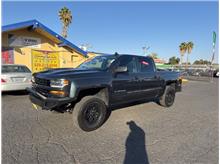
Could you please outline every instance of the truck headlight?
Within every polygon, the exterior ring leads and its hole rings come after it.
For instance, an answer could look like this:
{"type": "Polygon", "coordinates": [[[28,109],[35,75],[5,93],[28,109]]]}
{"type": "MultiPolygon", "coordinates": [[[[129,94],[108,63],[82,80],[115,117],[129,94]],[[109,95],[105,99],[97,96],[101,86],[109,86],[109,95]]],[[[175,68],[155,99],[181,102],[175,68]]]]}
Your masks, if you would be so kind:
{"type": "Polygon", "coordinates": [[[35,77],[33,75],[31,78],[31,82],[34,83],[35,83],[35,77]]]}
{"type": "Polygon", "coordinates": [[[61,88],[69,84],[69,81],[64,79],[52,79],[54,80],[50,80],[50,86],[53,87],[61,88]]]}

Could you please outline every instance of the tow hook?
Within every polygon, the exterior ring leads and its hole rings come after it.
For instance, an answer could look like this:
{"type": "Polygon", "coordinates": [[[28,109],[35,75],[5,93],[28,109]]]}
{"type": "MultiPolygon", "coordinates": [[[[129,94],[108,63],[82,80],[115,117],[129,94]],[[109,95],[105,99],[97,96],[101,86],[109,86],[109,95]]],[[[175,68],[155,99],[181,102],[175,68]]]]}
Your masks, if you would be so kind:
{"type": "Polygon", "coordinates": [[[33,103],[32,102],[33,109],[38,110],[39,110],[39,106],[33,103]]]}

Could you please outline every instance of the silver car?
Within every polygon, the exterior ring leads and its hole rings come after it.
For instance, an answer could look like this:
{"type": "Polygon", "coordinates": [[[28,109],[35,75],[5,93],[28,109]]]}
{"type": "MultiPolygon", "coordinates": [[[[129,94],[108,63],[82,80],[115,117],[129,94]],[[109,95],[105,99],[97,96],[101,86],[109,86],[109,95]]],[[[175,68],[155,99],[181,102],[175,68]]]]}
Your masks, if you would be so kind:
{"type": "Polygon", "coordinates": [[[25,90],[26,88],[31,86],[31,80],[32,74],[30,70],[25,66],[24,65],[10,64],[3,64],[2,67],[1,84],[1,90],[4,91],[12,91],[25,90]]]}

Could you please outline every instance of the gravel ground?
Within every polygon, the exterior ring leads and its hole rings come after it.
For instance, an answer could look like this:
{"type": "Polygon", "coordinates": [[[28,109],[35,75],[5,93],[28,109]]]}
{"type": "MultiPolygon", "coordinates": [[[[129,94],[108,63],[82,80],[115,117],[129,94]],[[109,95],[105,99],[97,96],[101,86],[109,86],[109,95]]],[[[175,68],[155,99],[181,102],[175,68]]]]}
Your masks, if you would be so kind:
{"type": "Polygon", "coordinates": [[[54,113],[49,111],[33,110],[27,95],[19,93],[10,93],[2,95],[2,163],[7,164],[19,163],[24,164],[32,164],[39,163],[43,164],[58,163],[72,164],[76,163],[85,164],[94,164],[98,163],[107,164],[137,164],[142,163],[161,164],[187,164],[191,163],[202,164],[218,164],[218,100],[218,78],[212,83],[191,81],[183,87],[183,92],[177,94],[175,104],[169,108],[163,108],[152,102],[134,105],[129,107],[124,107],[112,112],[111,116],[103,126],[95,131],[88,133],[75,129],[72,123],[72,115],[67,113],[63,114],[54,113]]]}

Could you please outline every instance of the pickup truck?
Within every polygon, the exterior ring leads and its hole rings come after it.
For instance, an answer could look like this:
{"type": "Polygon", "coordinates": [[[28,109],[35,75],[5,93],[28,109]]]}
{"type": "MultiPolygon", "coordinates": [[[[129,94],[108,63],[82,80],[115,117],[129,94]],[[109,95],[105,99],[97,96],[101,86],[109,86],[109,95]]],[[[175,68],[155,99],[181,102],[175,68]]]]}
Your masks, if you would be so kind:
{"type": "Polygon", "coordinates": [[[69,112],[73,114],[73,123],[79,128],[85,131],[91,131],[100,127],[105,121],[113,105],[134,102],[145,99],[148,100],[152,100],[165,107],[170,107],[174,102],[176,92],[181,91],[182,81],[180,76],[177,72],[165,71],[157,71],[154,61],[151,57],[138,56],[134,55],[118,54],[97,56],[83,63],[78,68],[63,68],[53,69],[33,74],[32,79],[32,87],[27,89],[29,92],[29,97],[32,103],[35,108],[63,112],[69,112]]]}

